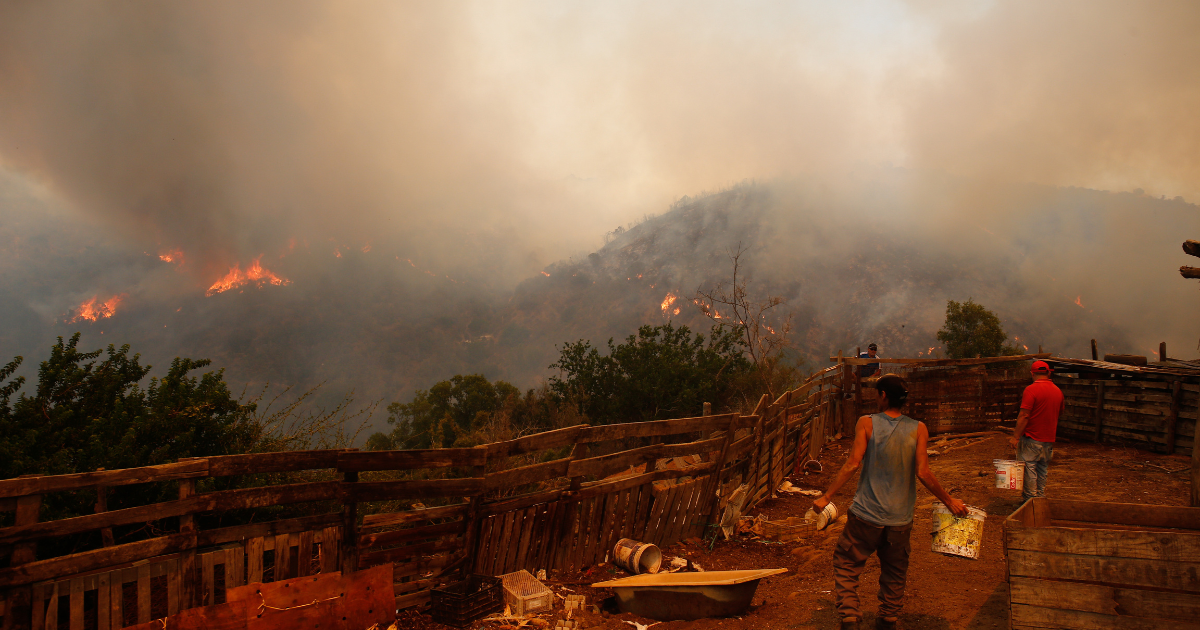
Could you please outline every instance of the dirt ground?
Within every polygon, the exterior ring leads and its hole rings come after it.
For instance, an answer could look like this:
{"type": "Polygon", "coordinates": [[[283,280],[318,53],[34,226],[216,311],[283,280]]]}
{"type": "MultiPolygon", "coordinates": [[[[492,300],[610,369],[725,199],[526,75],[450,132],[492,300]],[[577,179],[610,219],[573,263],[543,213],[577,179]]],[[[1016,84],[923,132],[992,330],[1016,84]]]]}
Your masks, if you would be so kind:
{"type": "MultiPolygon", "coordinates": [[[[991,460],[1013,458],[1005,436],[997,435],[930,459],[931,467],[943,485],[955,496],[987,512],[982,550],[978,560],[946,556],[930,551],[932,495],[919,484],[902,629],[1008,629],[1007,595],[1002,521],[1020,505],[1020,492],[994,488],[991,460]]],[[[706,570],[721,570],[786,567],[788,573],[762,581],[749,611],[743,617],[658,623],[655,630],[830,629],[838,627],[832,591],[832,551],[842,527],[838,524],[801,543],[780,544],[746,537],[730,541],[718,540],[710,551],[707,541],[692,540],[663,549],[665,559],[676,556],[692,559],[706,570]]],[[[1187,472],[1190,458],[1160,455],[1133,449],[1059,441],[1055,448],[1047,489],[1048,497],[1145,504],[1186,505],[1189,490],[1187,472]]],[[[611,591],[592,589],[585,584],[626,575],[607,563],[580,574],[550,574],[550,585],[559,595],[585,594],[590,608],[612,595],[611,591]]],[[[825,470],[820,474],[800,474],[789,479],[798,488],[824,490],[846,458],[851,440],[847,438],[828,444],[820,458],[825,470]]],[[[804,514],[813,498],[789,493],[760,503],[749,515],[765,514],[772,520],[804,514]]],[[[630,615],[589,612],[572,616],[586,628],[625,630],[655,622],[630,615]]],[[[880,565],[872,556],[858,589],[868,628],[873,627],[880,565]]],[[[425,615],[401,613],[399,627],[444,629],[425,615]]],[[[840,514],[846,514],[854,493],[853,479],[834,499],[840,514]]],[[[566,616],[559,603],[554,612],[541,617],[551,630],[566,616]]],[[[472,628],[500,628],[515,625],[478,621],[472,628]]]]}

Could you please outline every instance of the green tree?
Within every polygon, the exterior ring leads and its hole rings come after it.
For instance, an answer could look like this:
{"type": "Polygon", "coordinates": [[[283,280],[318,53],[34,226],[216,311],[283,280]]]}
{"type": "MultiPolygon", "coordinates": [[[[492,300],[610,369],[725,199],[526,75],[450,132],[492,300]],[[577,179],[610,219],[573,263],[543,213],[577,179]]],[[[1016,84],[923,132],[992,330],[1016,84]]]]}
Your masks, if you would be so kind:
{"type": "Polygon", "coordinates": [[[1007,336],[998,317],[993,312],[969,298],[966,302],[960,303],[953,300],[948,301],[945,324],[937,334],[937,339],[946,345],[947,356],[954,359],[982,357],[1009,356],[1018,354],[1017,347],[1006,344],[1007,336]]]}
{"type": "Polygon", "coordinates": [[[753,365],[746,359],[740,330],[714,326],[709,337],[693,333],[685,326],[676,327],[669,323],[657,327],[643,326],[623,344],[614,344],[612,338],[608,342],[608,353],[604,356],[586,340],[566,344],[560,351],[560,360],[550,366],[560,371],[549,379],[550,392],[561,402],[570,402],[592,425],[640,421],[697,415],[703,402],[712,402],[720,408],[728,405],[753,371],[753,365]]]}
{"type": "Polygon", "coordinates": [[[520,392],[515,386],[503,381],[489,382],[485,376],[477,374],[455,376],[448,380],[438,382],[427,390],[419,390],[409,403],[394,402],[388,406],[388,422],[394,427],[391,436],[378,432],[367,439],[371,448],[435,448],[462,445],[461,440],[484,422],[511,397],[520,397],[520,392]]]}
{"type": "MultiPolygon", "coordinates": [[[[0,386],[0,479],[27,474],[64,474],[169,463],[183,457],[240,453],[254,438],[254,405],[243,405],[231,396],[220,370],[195,377],[188,374],[208,366],[210,361],[176,358],[165,376],[151,379],[144,389],[139,384],[152,367],[140,365],[138,354],[130,355],[129,345],[88,352],[78,350],[78,332],[65,342],[61,337],[39,369],[36,393],[12,398],[25,383],[21,376],[0,386]]],[[[164,484],[115,488],[110,504],[112,508],[174,498],[164,484]]],[[[53,493],[45,498],[46,517],[54,518],[91,512],[93,498],[77,493],[53,493]]],[[[0,382],[10,378],[23,360],[17,357],[0,370],[0,382]]]]}

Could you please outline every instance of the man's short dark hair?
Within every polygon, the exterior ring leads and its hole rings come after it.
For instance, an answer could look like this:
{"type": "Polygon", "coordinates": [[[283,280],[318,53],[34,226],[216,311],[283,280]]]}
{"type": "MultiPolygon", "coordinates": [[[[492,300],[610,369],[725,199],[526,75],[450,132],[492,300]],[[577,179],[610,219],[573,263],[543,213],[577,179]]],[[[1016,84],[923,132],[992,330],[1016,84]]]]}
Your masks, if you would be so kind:
{"type": "Polygon", "coordinates": [[[868,345],[868,349],[876,349],[877,351],[877,346],[875,343],[871,343],[868,345]]]}
{"type": "Polygon", "coordinates": [[[904,379],[898,375],[894,374],[886,374],[879,378],[875,386],[878,391],[887,397],[890,408],[901,408],[906,402],[908,393],[906,388],[904,379]]]}

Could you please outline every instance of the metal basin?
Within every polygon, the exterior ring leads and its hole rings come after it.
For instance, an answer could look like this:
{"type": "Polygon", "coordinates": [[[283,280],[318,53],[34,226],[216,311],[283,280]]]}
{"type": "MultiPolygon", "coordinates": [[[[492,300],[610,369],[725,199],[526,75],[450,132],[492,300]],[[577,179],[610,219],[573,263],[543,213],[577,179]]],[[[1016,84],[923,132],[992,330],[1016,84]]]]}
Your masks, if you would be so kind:
{"type": "Polygon", "coordinates": [[[761,579],[786,572],[785,568],[771,569],[640,575],[592,584],[596,588],[609,588],[614,590],[620,610],[648,618],[663,621],[733,616],[743,613],[748,607],[761,579]]]}

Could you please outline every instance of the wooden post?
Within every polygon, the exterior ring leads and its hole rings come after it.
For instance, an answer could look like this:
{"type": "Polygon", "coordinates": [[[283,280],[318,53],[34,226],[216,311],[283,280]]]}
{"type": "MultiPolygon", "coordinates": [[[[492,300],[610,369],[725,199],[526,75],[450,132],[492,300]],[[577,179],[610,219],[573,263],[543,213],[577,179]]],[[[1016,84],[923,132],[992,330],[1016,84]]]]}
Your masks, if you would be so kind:
{"type": "MultiPolygon", "coordinates": [[[[713,474],[713,487],[719,490],[723,488],[721,474],[726,461],[728,449],[734,438],[739,420],[739,416],[735,413],[731,419],[727,428],[725,438],[722,444],[713,474]]],[[[714,491],[712,494],[713,505],[708,518],[707,523],[719,523],[721,499],[728,497],[718,497],[714,491]]],[[[710,403],[705,403],[706,406],[710,403]]]]}
{"type": "Polygon", "coordinates": [[[1174,454],[1176,435],[1176,429],[1179,412],[1181,393],[1181,381],[1175,380],[1172,386],[1172,397],[1170,409],[1167,419],[1165,432],[1166,444],[1166,454],[1174,454]]]}
{"type": "MultiPolygon", "coordinates": [[[[196,549],[192,547],[181,552],[179,557],[180,585],[180,609],[188,609],[201,605],[196,597],[197,589],[197,583],[195,575],[196,565],[196,549]]],[[[183,479],[178,482],[178,496],[181,501],[195,495],[195,479],[183,479]]],[[[179,530],[181,534],[196,534],[194,515],[188,514],[179,517],[179,530]]]]}
{"type": "MultiPolygon", "coordinates": [[[[96,488],[96,502],[94,508],[95,513],[101,513],[107,511],[107,487],[99,484],[96,488]]],[[[101,528],[101,539],[103,547],[110,547],[114,545],[113,531],[111,527],[101,528]]],[[[98,468],[97,472],[105,470],[104,468],[98,468]]]]}
{"type": "MultiPolygon", "coordinates": [[[[343,499],[342,519],[341,558],[341,571],[344,576],[356,572],[358,563],[357,503],[343,499]]],[[[358,481],[358,471],[345,471],[343,475],[343,483],[354,483],[358,481]]]]}
{"type": "Polygon", "coordinates": [[[1097,345],[1096,339],[1091,339],[1091,352],[1092,360],[1098,360],[1098,356],[1097,345]]]}
{"type": "Polygon", "coordinates": [[[712,410],[710,402],[704,402],[702,409],[702,416],[708,417],[712,415],[712,410]]]}
{"type": "MultiPolygon", "coordinates": [[[[483,491],[476,495],[471,497],[464,521],[464,546],[465,560],[461,565],[462,577],[466,578],[475,566],[477,555],[477,549],[481,520],[478,516],[480,503],[483,497],[483,491]]],[[[486,475],[487,451],[487,445],[474,447],[484,449],[483,463],[479,466],[473,468],[475,476],[482,478],[486,475]]]]}
{"type": "Polygon", "coordinates": [[[1095,427],[1094,442],[1098,443],[1101,441],[1102,423],[1102,413],[1104,401],[1104,391],[1105,385],[1102,380],[1097,387],[1096,406],[1094,410],[1094,423],[1095,427]]]}
{"type": "Polygon", "coordinates": [[[1200,419],[1196,420],[1195,425],[1191,461],[1191,491],[1190,506],[1195,507],[1200,507],[1200,446],[1200,419]]]}
{"type": "MultiPolygon", "coordinates": [[[[18,620],[15,613],[18,610],[32,609],[33,604],[42,605],[40,601],[34,603],[32,589],[29,585],[9,590],[6,604],[4,626],[8,628],[19,627],[27,627],[30,622],[28,617],[18,620]]],[[[14,525],[30,525],[39,522],[42,502],[42,495],[30,495],[17,498],[14,525]]],[[[10,558],[10,567],[16,567],[36,560],[36,542],[14,545],[10,558]]],[[[40,475],[22,475],[22,477],[34,477],[40,475]]]]}
{"type": "Polygon", "coordinates": [[[1167,353],[1165,340],[1164,342],[1160,342],[1159,347],[1159,362],[1167,362],[1167,353]]]}

